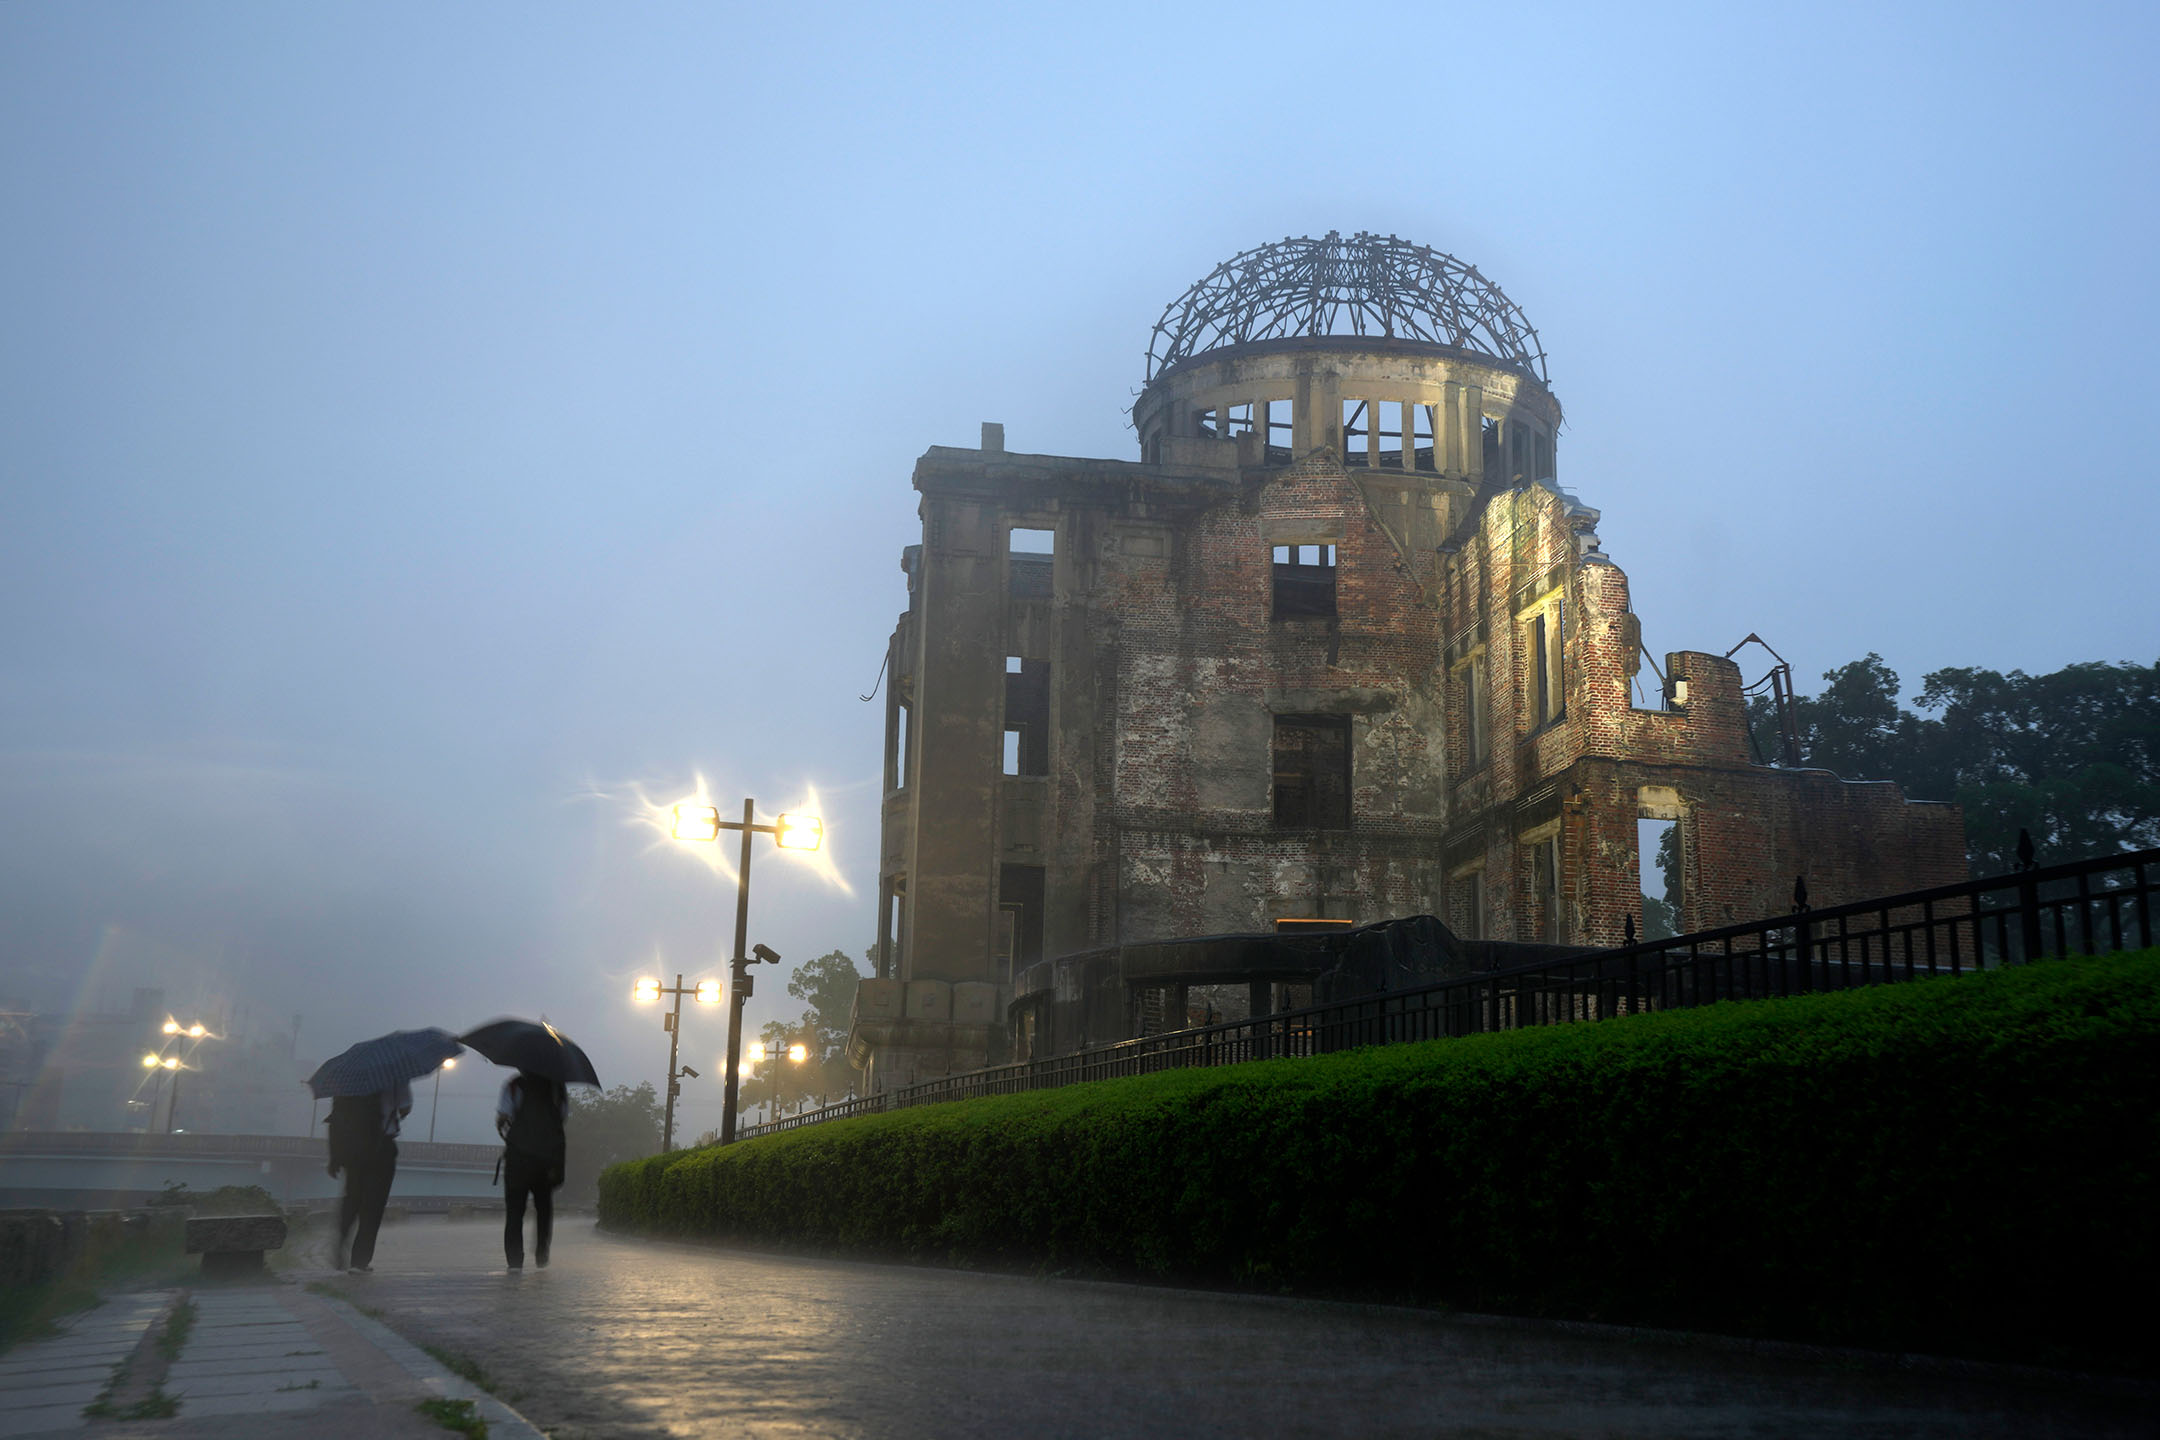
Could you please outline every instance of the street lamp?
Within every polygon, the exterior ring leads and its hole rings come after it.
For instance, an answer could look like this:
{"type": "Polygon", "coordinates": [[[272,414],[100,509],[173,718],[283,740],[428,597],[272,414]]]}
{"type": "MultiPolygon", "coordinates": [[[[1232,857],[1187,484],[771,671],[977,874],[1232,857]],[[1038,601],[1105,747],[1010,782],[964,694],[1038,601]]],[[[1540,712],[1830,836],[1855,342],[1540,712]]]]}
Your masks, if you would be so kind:
{"type": "Polygon", "coordinates": [[[685,986],[679,972],[673,987],[662,986],[658,978],[639,978],[633,985],[633,999],[639,1002],[657,1001],[663,993],[674,996],[673,1010],[663,1016],[663,1027],[670,1036],[670,1054],[667,1071],[663,1140],[663,1152],[672,1150],[673,1119],[680,1077],[686,1074],[691,1078],[699,1078],[697,1072],[687,1067],[678,1067],[679,1027],[682,997],[690,993],[700,1004],[718,1004],[721,997],[718,981],[704,980],[693,986],[685,986]]]}
{"type": "Polygon", "coordinates": [[[428,1139],[431,1144],[435,1140],[437,1111],[439,1110],[439,1090],[443,1071],[455,1068],[457,1063],[455,1058],[446,1058],[436,1071],[431,1104],[430,1126],[428,1139]]]}
{"type": "MultiPolygon", "coordinates": [[[[733,1144],[737,1129],[737,1112],[742,1065],[741,1027],[744,1005],[754,989],[747,967],[754,962],[747,952],[747,909],[751,870],[753,833],[771,834],[781,849],[815,851],[822,846],[823,824],[819,817],[783,812],[772,825],[755,824],[755,800],[745,799],[741,822],[722,821],[716,806],[678,805],[674,808],[674,838],[716,843],[724,830],[741,833],[733,956],[730,961],[730,1008],[727,1059],[725,1069],[721,1144],[733,1144]]],[[[755,946],[755,958],[777,964],[781,957],[764,945],[755,946]]]]}
{"type": "MultiPolygon", "coordinates": [[[[144,1055],[145,1069],[155,1065],[163,1070],[173,1072],[171,1093],[167,1100],[164,1133],[173,1133],[176,1113],[180,1070],[196,1068],[184,1062],[191,1060],[205,1038],[215,1038],[200,1021],[184,1025],[169,1015],[161,1027],[162,1033],[168,1037],[165,1050],[156,1055],[144,1055]],[[184,1041],[189,1042],[184,1057],[168,1053],[172,1047],[184,1041]]],[[[154,1127],[156,1115],[156,1095],[154,1091],[150,1120],[154,1127]]]]}
{"type": "MultiPolygon", "coordinates": [[[[783,1057],[778,1054],[769,1055],[763,1041],[755,1041],[751,1046],[748,1061],[743,1068],[745,1078],[750,1078],[754,1064],[762,1064],[769,1058],[777,1061],[783,1057]]],[[[786,1046],[784,1057],[790,1064],[801,1065],[808,1060],[808,1046],[797,1041],[786,1046]]],[[[773,1077],[772,1111],[776,1119],[781,1107],[779,1095],[779,1077],[782,1072],[776,1070],[773,1077]]]]}

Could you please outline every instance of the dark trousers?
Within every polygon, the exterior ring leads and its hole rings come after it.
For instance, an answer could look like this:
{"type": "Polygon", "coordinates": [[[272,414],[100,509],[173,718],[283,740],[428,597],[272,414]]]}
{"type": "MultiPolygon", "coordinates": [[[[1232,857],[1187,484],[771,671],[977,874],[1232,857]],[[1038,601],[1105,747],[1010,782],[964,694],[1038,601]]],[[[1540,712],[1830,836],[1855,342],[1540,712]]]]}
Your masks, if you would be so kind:
{"type": "Polygon", "coordinates": [[[348,1265],[365,1268],[371,1264],[377,1237],[393,1181],[398,1151],[395,1143],[385,1138],[381,1148],[367,1159],[346,1165],[344,1189],[340,1208],[339,1249],[342,1254],[350,1246],[348,1265]]]}
{"type": "Polygon", "coordinates": [[[543,1265],[549,1258],[552,1227],[552,1192],[555,1181],[554,1168],[549,1162],[506,1150],[504,1161],[505,1214],[504,1249],[507,1265],[521,1267],[524,1258],[523,1227],[527,1198],[531,1199],[535,1215],[535,1259],[543,1265]]]}

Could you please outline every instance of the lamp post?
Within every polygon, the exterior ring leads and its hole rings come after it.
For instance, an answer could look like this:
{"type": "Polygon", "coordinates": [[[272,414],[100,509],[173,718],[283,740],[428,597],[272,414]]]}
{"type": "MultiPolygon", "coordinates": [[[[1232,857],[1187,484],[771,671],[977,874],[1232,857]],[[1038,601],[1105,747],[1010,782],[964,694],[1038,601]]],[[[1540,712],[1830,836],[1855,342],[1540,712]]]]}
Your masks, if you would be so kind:
{"type": "Polygon", "coordinates": [[[430,1126],[428,1138],[431,1144],[435,1139],[437,1114],[439,1109],[439,1096],[442,1071],[455,1068],[457,1061],[453,1058],[446,1058],[436,1071],[431,1103],[430,1126]]]}
{"type": "MultiPolygon", "coordinates": [[[[166,1050],[185,1041],[189,1042],[184,1056],[162,1053],[156,1057],[145,1055],[146,1067],[155,1057],[161,1069],[172,1073],[171,1091],[167,1099],[164,1133],[173,1133],[182,1070],[193,1068],[189,1063],[205,1038],[215,1038],[200,1020],[184,1026],[169,1016],[160,1028],[167,1037],[166,1050]]],[[[154,1124],[156,1104],[154,1095],[151,1118],[154,1124]]]]}
{"type": "MultiPolygon", "coordinates": [[[[755,961],[747,953],[747,908],[751,870],[753,833],[771,834],[778,848],[811,851],[821,848],[823,824],[819,817],[781,813],[774,824],[755,824],[755,800],[744,800],[742,822],[721,821],[717,807],[681,805],[674,807],[674,835],[676,839],[717,842],[723,830],[741,833],[733,955],[730,961],[730,1010],[721,1139],[723,1146],[736,1138],[741,1058],[742,1008],[754,989],[747,967],[755,961]]],[[[755,946],[755,958],[776,964],[781,957],[764,945],[755,946]]]]}
{"type": "Polygon", "coordinates": [[[691,986],[684,986],[682,974],[678,973],[674,987],[663,986],[657,978],[640,978],[633,987],[633,1000],[650,1003],[665,994],[674,996],[673,1010],[663,1016],[663,1027],[670,1036],[670,1053],[667,1071],[662,1152],[671,1151],[675,1105],[681,1075],[698,1078],[697,1072],[689,1067],[678,1067],[679,1049],[679,1024],[683,994],[691,994],[700,1004],[717,1004],[721,997],[718,981],[702,980],[691,986]]]}
{"type": "MultiPolygon", "coordinates": [[[[799,1066],[808,1060],[808,1046],[796,1041],[785,1046],[784,1058],[790,1063],[799,1066]]],[[[758,1041],[752,1044],[748,1060],[750,1066],[761,1064],[770,1059],[776,1062],[784,1057],[779,1053],[768,1056],[764,1042],[758,1041]]],[[[772,1119],[778,1119],[783,1109],[780,1098],[779,1079],[786,1072],[777,1068],[773,1074],[772,1101],[772,1119]]]]}

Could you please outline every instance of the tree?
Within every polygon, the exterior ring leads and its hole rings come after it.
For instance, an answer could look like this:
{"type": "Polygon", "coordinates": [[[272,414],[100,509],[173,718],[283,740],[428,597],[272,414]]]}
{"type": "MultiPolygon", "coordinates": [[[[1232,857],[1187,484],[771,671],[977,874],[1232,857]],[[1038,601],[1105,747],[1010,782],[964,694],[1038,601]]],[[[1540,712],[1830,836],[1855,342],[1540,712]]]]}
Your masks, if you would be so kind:
{"type": "Polygon", "coordinates": [[[845,1048],[850,1028],[856,989],[864,974],[850,955],[837,949],[798,966],[788,982],[788,995],[808,1004],[800,1023],[801,1039],[811,1047],[811,1060],[805,1065],[802,1080],[809,1093],[830,1100],[853,1092],[858,1074],[846,1059],[845,1048]]]}
{"type": "Polygon", "coordinates": [[[566,1128],[567,1151],[563,1192],[567,1204],[591,1204],[597,1202],[597,1180],[601,1171],[614,1163],[657,1153],[661,1149],[663,1114],[654,1086],[647,1081],[635,1087],[621,1086],[596,1095],[582,1087],[572,1089],[566,1128]]]}

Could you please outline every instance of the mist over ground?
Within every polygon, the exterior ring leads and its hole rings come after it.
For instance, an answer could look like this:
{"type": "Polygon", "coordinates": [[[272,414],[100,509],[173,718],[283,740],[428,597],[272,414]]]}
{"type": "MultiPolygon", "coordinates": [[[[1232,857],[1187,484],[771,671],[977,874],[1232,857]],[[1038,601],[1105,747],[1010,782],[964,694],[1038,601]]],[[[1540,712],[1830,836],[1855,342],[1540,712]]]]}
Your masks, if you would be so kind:
{"type": "MultiPolygon", "coordinates": [[[[119,1010],[148,985],[177,1007],[298,1034],[306,1058],[392,1027],[544,1014],[582,1040],[607,1080],[659,1079],[666,1039],[628,992],[637,974],[716,976],[732,935],[733,885],[641,818],[704,782],[721,809],[819,804],[830,866],[758,853],[751,935],[796,962],[872,940],[882,704],[865,704],[904,594],[898,552],[916,539],[912,460],[1001,420],[1014,451],[1136,457],[1126,418],[1155,316],[1219,260],[1287,234],[1391,232],[1474,262],[1537,324],[1568,419],[1558,467],[1631,582],[1652,654],[1770,639],[1810,690],[1822,670],[1876,650],[1908,681],[1947,664],[2038,670],[2160,652],[2141,548],[2160,516],[2143,422],[2160,380],[2151,8],[1807,6],[1776,17],[1713,7],[1563,8],[1446,18],[1426,7],[941,12],[384,6],[358,10],[11,5],[0,20],[0,1003],[119,1010]]],[[[477,1065],[444,1081],[444,1138],[483,1138],[494,1081],[477,1065]]],[[[722,1011],[687,1016],[683,1058],[717,1080],[722,1011]]],[[[761,967],[749,1025],[792,1013],[783,968],[761,967]]],[[[684,1130],[718,1124],[718,1083],[685,1083],[684,1130]]]]}

